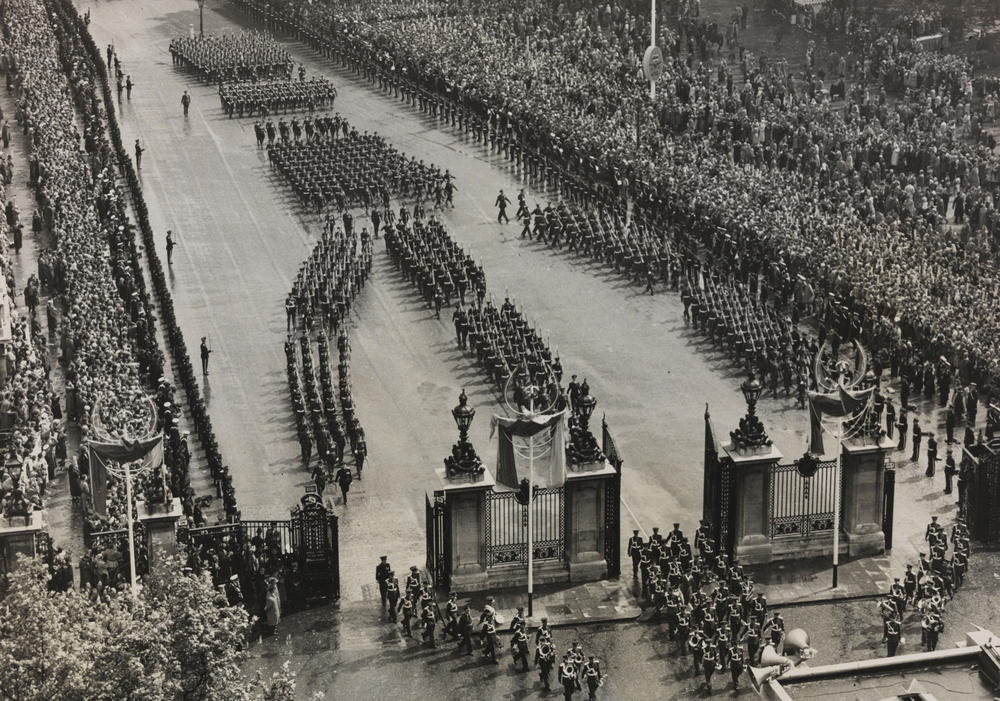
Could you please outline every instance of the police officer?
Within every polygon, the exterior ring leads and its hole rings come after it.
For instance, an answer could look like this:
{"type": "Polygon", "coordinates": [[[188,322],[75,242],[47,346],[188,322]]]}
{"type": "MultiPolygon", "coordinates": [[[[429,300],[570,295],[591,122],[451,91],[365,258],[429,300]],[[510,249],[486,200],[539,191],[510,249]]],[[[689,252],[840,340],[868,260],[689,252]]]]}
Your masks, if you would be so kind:
{"type": "Polygon", "coordinates": [[[642,556],[642,551],[644,544],[643,538],[639,535],[639,531],[635,529],[632,536],[628,542],[628,554],[631,556],[633,569],[633,579],[638,578],[638,571],[642,556]]]}
{"type": "Polygon", "coordinates": [[[473,627],[472,618],[469,605],[466,604],[463,608],[462,613],[458,620],[458,634],[460,638],[460,642],[458,646],[458,652],[465,650],[465,654],[471,656],[472,654],[472,639],[473,627]]]}

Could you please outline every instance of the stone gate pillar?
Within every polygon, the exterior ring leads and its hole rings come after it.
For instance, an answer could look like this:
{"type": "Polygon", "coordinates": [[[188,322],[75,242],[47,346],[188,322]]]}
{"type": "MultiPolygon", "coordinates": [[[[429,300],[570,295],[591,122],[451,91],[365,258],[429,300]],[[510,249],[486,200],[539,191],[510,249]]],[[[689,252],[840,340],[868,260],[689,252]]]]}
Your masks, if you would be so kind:
{"type": "Polygon", "coordinates": [[[732,462],[732,478],[730,498],[733,502],[733,530],[734,556],[743,564],[759,564],[769,562],[772,558],[772,545],[770,537],[770,494],[773,468],[782,458],[781,452],[771,444],[755,448],[747,449],[731,444],[722,448],[732,462]]]}
{"type": "Polygon", "coordinates": [[[445,498],[446,509],[450,510],[446,522],[450,531],[451,589],[462,591],[473,591],[486,589],[488,584],[486,549],[485,514],[487,495],[494,487],[495,481],[488,470],[475,478],[467,477],[448,478],[444,468],[439,468],[437,472],[445,498]]]}
{"type": "Polygon", "coordinates": [[[846,440],[842,442],[843,506],[843,528],[848,546],[848,553],[850,557],[876,555],[885,552],[885,535],[883,528],[885,457],[895,449],[895,442],[883,435],[879,438],[863,438],[856,440],[846,440]]]}
{"type": "Polygon", "coordinates": [[[608,568],[605,554],[606,526],[606,491],[609,481],[617,477],[617,471],[606,462],[586,464],[586,469],[568,471],[565,484],[566,531],[566,557],[568,562],[570,582],[576,582],[600,580],[607,576],[608,568]]]}
{"type": "Polygon", "coordinates": [[[146,502],[138,502],[136,511],[140,522],[145,526],[146,542],[150,566],[156,561],[158,549],[168,556],[176,553],[178,549],[176,534],[177,523],[184,515],[180,498],[173,497],[163,504],[150,504],[146,502]]]}

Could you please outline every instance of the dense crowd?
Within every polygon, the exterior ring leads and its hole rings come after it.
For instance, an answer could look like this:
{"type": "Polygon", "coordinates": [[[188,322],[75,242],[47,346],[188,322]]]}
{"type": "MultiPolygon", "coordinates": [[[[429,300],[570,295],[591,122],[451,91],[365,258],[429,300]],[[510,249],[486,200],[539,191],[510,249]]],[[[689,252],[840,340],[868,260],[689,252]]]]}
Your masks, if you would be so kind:
{"type": "Polygon", "coordinates": [[[290,78],[295,67],[289,52],[272,37],[256,31],[237,34],[196,36],[171,39],[169,48],[174,64],[194,72],[205,81],[212,84],[233,81],[254,80],[266,78],[290,78]]]}
{"type": "MultiPolygon", "coordinates": [[[[27,316],[12,314],[18,306],[17,287],[12,261],[5,253],[0,256],[0,272],[4,279],[5,322],[10,324],[10,340],[0,376],[0,434],[4,442],[3,454],[5,470],[0,479],[0,515],[8,517],[16,515],[27,517],[33,509],[41,509],[48,483],[55,475],[58,463],[66,458],[66,443],[60,404],[52,389],[46,352],[46,334],[42,333],[38,311],[41,284],[36,276],[30,275],[23,290],[27,316]]],[[[6,170],[0,185],[0,201],[7,201],[4,217],[0,219],[0,240],[6,244],[12,237],[16,256],[20,252],[24,226],[15,202],[6,199],[6,186],[11,182],[6,170]]],[[[40,225],[37,210],[34,216],[34,225],[40,225]]],[[[11,154],[5,162],[12,169],[11,154]]],[[[52,335],[55,330],[50,324],[47,332],[52,335]]]]}
{"type": "MultiPolygon", "coordinates": [[[[165,359],[156,341],[152,300],[145,286],[135,224],[129,221],[126,199],[116,180],[124,175],[147,247],[152,236],[135,171],[124,151],[114,114],[109,81],[98,50],[85,30],[85,21],[69,3],[25,1],[4,4],[0,16],[6,29],[1,56],[17,106],[16,118],[32,147],[28,171],[39,207],[31,218],[34,232],[49,227],[54,248],[39,253],[39,276],[30,278],[26,295],[35,343],[45,343],[34,313],[43,290],[51,296],[45,310],[50,334],[60,333],[60,360],[64,367],[67,417],[83,426],[83,440],[132,441],[154,431],[163,431],[165,468],[138,477],[133,484],[135,498],[158,501],[177,495],[194,526],[204,524],[202,509],[211,497],[196,497],[190,485],[187,434],[180,431],[176,391],[163,376],[165,359]]],[[[24,331],[15,324],[16,358],[24,374],[2,408],[41,424],[46,443],[35,442],[23,475],[39,476],[39,459],[52,476],[58,460],[66,458],[65,439],[52,427],[63,414],[56,397],[37,395],[48,373],[44,353],[38,352],[37,370],[23,341],[24,331]],[[40,405],[30,410],[27,400],[40,405]]],[[[193,421],[201,437],[228,514],[236,513],[234,491],[213,440],[203,402],[191,394],[192,373],[175,320],[159,262],[151,250],[149,262],[172,352],[192,405],[193,421]]],[[[84,509],[85,534],[124,527],[126,503],[124,483],[112,475],[108,480],[106,505],[95,504],[90,459],[85,449],[68,461],[71,493],[84,509]]],[[[124,552],[124,544],[104,540],[97,542],[87,559],[90,582],[111,583],[94,569],[114,570],[100,553],[124,552]]],[[[15,449],[31,448],[34,433],[25,427],[15,433],[15,449]]],[[[107,66],[121,73],[121,60],[109,46],[107,66]]]]}
{"type": "Polygon", "coordinates": [[[142,379],[160,375],[162,363],[149,321],[149,302],[137,274],[137,260],[129,255],[132,250],[124,202],[115,186],[115,169],[107,149],[99,146],[103,139],[103,113],[93,78],[82,61],[50,28],[43,4],[24,1],[5,5],[3,21],[10,31],[4,49],[10,65],[17,65],[14,83],[18,120],[33,143],[38,170],[47,177],[36,179],[38,201],[52,227],[55,250],[53,293],[62,303],[61,327],[63,359],[66,363],[67,411],[87,423],[99,398],[103,410],[98,418],[110,436],[128,435],[144,419],[145,403],[136,402],[143,394],[142,379]],[[75,106],[84,116],[83,150],[77,133],[75,106]],[[74,83],[69,87],[62,71],[68,65],[75,65],[74,83]]]}
{"type": "Polygon", "coordinates": [[[338,91],[326,77],[313,76],[307,81],[303,79],[298,81],[281,79],[261,81],[244,81],[233,83],[225,83],[220,86],[219,93],[222,108],[229,117],[257,116],[265,120],[270,113],[279,113],[286,114],[290,111],[332,108],[338,91]]]}
{"type": "Polygon", "coordinates": [[[964,381],[992,382],[997,375],[1000,322],[991,311],[996,285],[998,164],[987,127],[996,119],[998,81],[973,75],[967,61],[947,53],[917,51],[903,34],[851,31],[857,46],[822,77],[813,46],[801,75],[744,51],[738,68],[694,50],[683,24],[659,23],[667,65],[654,102],[648,101],[636,60],[649,35],[644,8],[579,1],[554,5],[525,0],[513,11],[484,3],[466,3],[463,15],[393,21],[402,4],[384,3],[368,11],[368,22],[340,6],[291,2],[253,5],[256,16],[297,31],[359,73],[448,120],[484,130],[490,145],[516,144],[516,148],[541,157],[568,182],[606,198],[608,192],[629,193],[644,212],[697,245],[710,241],[720,227],[732,236],[734,251],[780,288],[793,288],[800,274],[813,285],[818,299],[836,298],[869,329],[884,323],[911,342],[923,361],[943,346],[949,362],[964,367],[964,381]],[[833,86],[843,93],[847,108],[829,102],[833,86]]]}

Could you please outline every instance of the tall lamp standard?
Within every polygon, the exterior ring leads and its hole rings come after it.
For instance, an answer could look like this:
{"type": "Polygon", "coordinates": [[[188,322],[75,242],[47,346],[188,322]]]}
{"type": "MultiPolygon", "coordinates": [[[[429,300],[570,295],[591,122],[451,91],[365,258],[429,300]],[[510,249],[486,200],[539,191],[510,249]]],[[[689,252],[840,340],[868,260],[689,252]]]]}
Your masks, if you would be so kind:
{"type": "Polygon", "coordinates": [[[475,408],[469,405],[467,396],[463,388],[459,398],[459,404],[454,407],[451,413],[459,430],[459,441],[453,445],[452,454],[444,460],[447,477],[467,476],[474,480],[484,473],[485,469],[474,448],[468,438],[468,432],[476,413],[475,408]]]}
{"type": "Polygon", "coordinates": [[[203,12],[206,0],[197,0],[199,9],[199,35],[202,36],[204,35],[203,24],[203,12]]]}

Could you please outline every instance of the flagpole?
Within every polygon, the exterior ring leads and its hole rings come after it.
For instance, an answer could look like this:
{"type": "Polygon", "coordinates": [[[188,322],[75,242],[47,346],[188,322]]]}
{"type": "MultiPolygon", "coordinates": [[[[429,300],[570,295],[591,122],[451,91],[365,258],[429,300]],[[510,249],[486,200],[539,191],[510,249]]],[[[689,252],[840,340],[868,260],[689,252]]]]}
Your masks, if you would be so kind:
{"type": "Polygon", "coordinates": [[[132,483],[131,474],[128,461],[124,465],[126,488],[126,505],[127,527],[129,543],[130,575],[130,589],[133,602],[135,601],[137,594],[136,573],[135,550],[132,511],[133,507],[132,494],[132,483]]]}
{"type": "MultiPolygon", "coordinates": [[[[528,577],[528,617],[533,617],[533,482],[534,446],[534,433],[528,439],[529,484],[527,504],[528,514],[528,530],[527,543],[528,551],[527,555],[528,577]]],[[[534,418],[534,392],[530,395],[528,415],[529,420],[534,418]]]]}
{"type": "Polygon", "coordinates": [[[835,473],[834,504],[834,529],[833,552],[833,572],[832,587],[837,589],[838,583],[839,551],[840,508],[841,494],[841,483],[843,444],[842,445],[843,433],[843,418],[838,419],[837,453],[835,473]]]}

